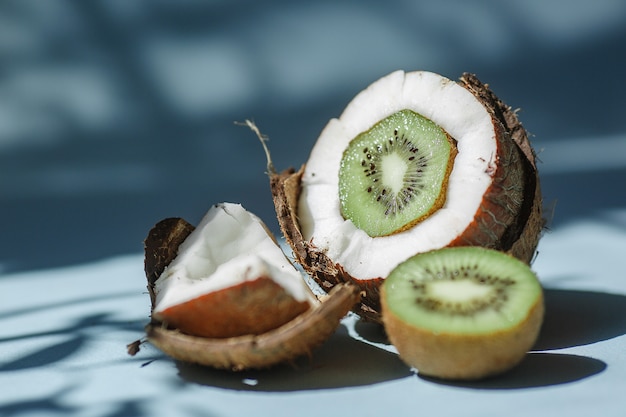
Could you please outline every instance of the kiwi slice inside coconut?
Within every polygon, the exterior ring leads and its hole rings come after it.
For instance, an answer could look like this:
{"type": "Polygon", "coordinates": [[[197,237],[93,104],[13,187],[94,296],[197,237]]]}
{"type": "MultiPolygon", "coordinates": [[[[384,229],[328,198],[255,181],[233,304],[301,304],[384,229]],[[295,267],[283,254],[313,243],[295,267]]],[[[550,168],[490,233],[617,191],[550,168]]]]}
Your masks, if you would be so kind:
{"type": "Polygon", "coordinates": [[[421,374],[445,379],[478,379],[504,372],[519,363],[536,341],[543,318],[543,295],[540,283],[527,264],[511,256],[498,251],[477,247],[461,247],[436,250],[416,255],[396,267],[383,284],[381,298],[383,322],[390,340],[396,347],[401,358],[421,374]]]}
{"type": "Polygon", "coordinates": [[[342,215],[370,236],[385,236],[409,228],[441,207],[445,200],[447,179],[452,167],[452,161],[456,151],[453,141],[446,132],[430,120],[410,110],[405,109],[395,113],[378,122],[370,129],[360,134],[350,142],[343,154],[339,171],[339,196],[342,215]]]}

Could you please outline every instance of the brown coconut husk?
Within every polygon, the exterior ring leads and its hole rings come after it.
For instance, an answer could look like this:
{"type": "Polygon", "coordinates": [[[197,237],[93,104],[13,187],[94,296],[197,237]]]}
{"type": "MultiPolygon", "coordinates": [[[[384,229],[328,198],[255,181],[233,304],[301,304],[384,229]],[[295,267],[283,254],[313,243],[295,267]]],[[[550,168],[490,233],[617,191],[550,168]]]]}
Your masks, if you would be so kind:
{"type": "Polygon", "coordinates": [[[167,218],[160,221],[149,231],[148,235],[144,241],[144,270],[148,283],[147,287],[150,295],[151,303],[151,310],[155,305],[155,301],[154,284],[163,272],[167,265],[169,265],[177,255],[179,245],[191,234],[195,227],[181,218],[167,218]]]}
{"type": "Polygon", "coordinates": [[[275,329],[259,335],[247,335],[229,338],[205,338],[187,335],[176,330],[163,327],[157,323],[150,323],[146,328],[147,340],[172,358],[186,362],[199,364],[216,368],[237,371],[268,368],[276,364],[293,362],[298,357],[309,356],[335,332],[341,320],[357,301],[359,297],[359,290],[355,285],[343,284],[335,287],[324,300],[316,307],[308,310],[294,319],[275,329]]]}
{"type": "MultiPolygon", "coordinates": [[[[544,224],[542,213],[542,199],[534,152],[525,130],[514,111],[500,100],[493,92],[474,75],[465,73],[458,82],[476,97],[491,113],[496,130],[499,150],[493,161],[494,186],[486,194],[483,206],[475,215],[475,222],[453,242],[449,246],[479,245],[507,252],[527,263],[533,259],[544,224]],[[507,204],[512,198],[521,198],[521,204],[514,213],[507,212],[507,204]],[[511,188],[517,189],[517,197],[501,194],[511,188]]],[[[315,242],[304,240],[298,221],[298,203],[304,166],[297,170],[291,168],[279,173],[274,170],[268,155],[268,168],[272,193],[279,225],[298,262],[311,277],[326,291],[342,283],[356,283],[362,290],[364,295],[354,311],[368,321],[381,322],[379,287],[385,278],[361,279],[352,276],[315,246],[315,242]]],[[[257,135],[263,139],[254,125],[257,135]]]]}
{"type": "MultiPolygon", "coordinates": [[[[256,369],[267,368],[282,362],[290,362],[301,356],[307,356],[334,333],[343,317],[350,311],[360,298],[359,287],[349,284],[337,286],[320,302],[280,326],[258,334],[249,334],[233,337],[201,337],[183,333],[180,329],[171,326],[154,318],[145,328],[148,341],[174,359],[218,368],[238,371],[246,369],[256,369]]],[[[145,251],[145,270],[153,311],[155,302],[154,284],[167,266],[177,255],[178,247],[194,229],[192,225],[180,218],[168,218],[156,224],[150,231],[144,243],[145,251]]],[[[141,342],[137,341],[128,345],[128,352],[132,355],[138,353],[141,342]]],[[[233,291],[234,295],[246,293],[239,291],[233,291]]],[[[257,310],[263,306],[256,305],[257,310]]]]}
{"type": "Polygon", "coordinates": [[[464,73],[461,79],[461,84],[480,100],[502,126],[507,137],[516,144],[522,155],[520,171],[524,189],[522,205],[518,213],[517,220],[510,228],[501,240],[499,249],[509,253],[529,264],[533,261],[539,241],[546,223],[543,214],[543,200],[541,190],[539,174],[536,163],[536,155],[528,136],[528,133],[517,116],[517,112],[496,96],[487,84],[483,84],[474,74],[464,73]]]}

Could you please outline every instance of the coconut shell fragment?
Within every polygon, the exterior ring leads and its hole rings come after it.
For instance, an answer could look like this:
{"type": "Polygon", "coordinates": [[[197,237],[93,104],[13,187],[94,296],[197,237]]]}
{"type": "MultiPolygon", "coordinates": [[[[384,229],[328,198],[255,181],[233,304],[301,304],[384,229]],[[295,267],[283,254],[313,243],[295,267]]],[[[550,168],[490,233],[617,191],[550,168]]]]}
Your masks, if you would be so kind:
{"type": "Polygon", "coordinates": [[[335,287],[319,306],[308,310],[282,326],[260,335],[250,335],[228,338],[206,338],[187,335],[175,330],[164,328],[158,323],[150,323],[146,328],[147,337],[150,342],[165,353],[175,359],[222,369],[237,371],[248,369],[264,369],[280,363],[292,361],[301,356],[310,356],[315,348],[327,340],[336,330],[341,320],[359,299],[359,289],[353,285],[345,284],[335,287]]]}
{"type": "MultiPolygon", "coordinates": [[[[296,315],[279,318],[284,324],[278,326],[261,324],[261,331],[254,334],[250,328],[248,334],[232,337],[211,337],[186,334],[184,325],[180,327],[163,321],[153,313],[152,321],[146,326],[147,340],[174,359],[223,369],[236,370],[266,368],[279,363],[291,361],[301,356],[307,356],[334,333],[343,317],[350,311],[360,298],[360,290],[354,285],[342,285],[312,307],[299,310],[296,315]]],[[[226,327],[215,330],[219,334],[226,334],[236,328],[234,335],[241,333],[241,327],[232,322],[243,318],[249,322],[250,317],[263,315],[264,303],[272,303],[266,307],[275,310],[274,295],[283,293],[272,280],[260,278],[247,285],[239,285],[230,290],[209,294],[197,302],[213,301],[220,306],[210,312],[231,315],[224,322],[226,327]],[[240,305],[247,305],[252,311],[246,312],[240,305]]],[[[145,269],[153,310],[155,302],[155,282],[177,255],[179,245],[194,231],[194,226],[179,218],[169,218],[159,222],[150,231],[144,243],[145,251],[145,269]]],[[[134,355],[138,352],[139,342],[128,345],[129,354],[134,355]]]]}
{"type": "Polygon", "coordinates": [[[509,253],[525,262],[530,264],[535,256],[538,243],[545,225],[545,220],[543,216],[543,202],[538,171],[536,164],[536,156],[525,129],[517,116],[517,112],[500,100],[487,85],[482,83],[474,74],[464,73],[460,80],[461,84],[483,103],[504,130],[503,137],[514,143],[521,154],[520,162],[521,168],[521,174],[520,179],[523,185],[522,206],[513,224],[501,238],[498,246],[495,248],[509,253]]]}
{"type": "Polygon", "coordinates": [[[160,221],[150,230],[148,235],[144,241],[144,269],[148,282],[148,288],[150,295],[152,308],[154,308],[155,303],[154,284],[163,272],[166,266],[176,257],[178,247],[189,235],[194,230],[194,226],[181,218],[167,218],[160,221]]]}
{"type": "Polygon", "coordinates": [[[316,282],[324,291],[328,292],[337,285],[345,283],[355,283],[362,291],[362,296],[359,305],[355,307],[354,311],[365,319],[373,321],[380,321],[380,313],[379,288],[382,283],[382,278],[375,280],[358,280],[351,276],[338,264],[329,259],[324,252],[317,250],[313,243],[305,241],[297,221],[296,211],[300,189],[300,179],[302,175],[303,167],[298,171],[288,169],[280,173],[270,171],[270,185],[277,215],[281,229],[287,242],[291,247],[298,262],[303,268],[316,282]]]}
{"type": "MultiPolygon", "coordinates": [[[[515,111],[498,99],[494,93],[474,75],[465,73],[457,83],[471,93],[491,116],[498,146],[498,153],[488,165],[488,174],[494,178],[493,183],[484,196],[483,203],[474,216],[474,220],[466,230],[451,241],[447,246],[482,246],[506,252],[528,263],[533,260],[544,223],[542,215],[542,197],[534,153],[526,131],[519,120],[515,111]]],[[[379,287],[386,276],[364,277],[352,276],[342,265],[328,256],[326,251],[316,245],[315,236],[310,239],[305,239],[299,219],[299,202],[302,189],[301,182],[306,166],[296,170],[292,168],[279,173],[270,169],[270,183],[279,224],[286,240],[292,248],[295,258],[323,289],[327,291],[342,283],[354,283],[363,290],[363,298],[354,311],[364,319],[381,322],[379,287]]]]}

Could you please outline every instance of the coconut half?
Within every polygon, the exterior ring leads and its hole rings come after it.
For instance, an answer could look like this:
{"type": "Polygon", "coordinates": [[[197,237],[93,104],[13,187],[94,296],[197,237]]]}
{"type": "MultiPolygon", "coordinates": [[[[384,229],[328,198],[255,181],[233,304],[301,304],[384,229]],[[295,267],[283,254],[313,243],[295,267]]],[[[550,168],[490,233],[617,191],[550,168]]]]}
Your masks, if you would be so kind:
{"type": "Polygon", "coordinates": [[[514,112],[472,74],[464,74],[458,83],[434,73],[421,71],[411,72],[396,71],[375,82],[356,96],[337,119],[332,119],[323,130],[315,145],[305,166],[297,172],[290,170],[272,175],[271,181],[275,204],[281,228],[297,259],[322,287],[328,290],[340,282],[355,282],[367,292],[357,313],[365,318],[380,322],[379,285],[394,267],[414,254],[449,246],[482,246],[508,252],[528,263],[533,259],[543,225],[539,181],[534,154],[525,130],[514,112]],[[429,119],[448,133],[456,143],[457,151],[445,190],[445,204],[426,218],[406,230],[386,236],[371,237],[341,215],[339,195],[339,171],[344,152],[352,140],[384,119],[402,110],[411,110],[429,119]]]}
{"type": "Polygon", "coordinates": [[[284,324],[314,305],[315,298],[299,272],[293,266],[276,243],[261,220],[238,204],[225,203],[212,206],[198,226],[179,246],[177,255],[154,283],[155,303],[152,315],[154,319],[188,334],[205,337],[230,337],[248,334],[260,334],[284,324]]]}
{"type": "MultiPolygon", "coordinates": [[[[152,305],[152,321],[146,328],[148,340],[167,354],[176,359],[222,368],[237,370],[252,368],[261,368],[308,354],[334,332],[343,316],[352,308],[359,298],[359,290],[354,286],[344,286],[320,303],[307,285],[299,271],[291,264],[260,219],[237,204],[223,203],[212,207],[196,228],[182,219],[172,218],[161,221],[151,230],[145,242],[145,268],[152,305]]],[[[130,344],[128,352],[135,354],[137,346],[130,344]]]]}

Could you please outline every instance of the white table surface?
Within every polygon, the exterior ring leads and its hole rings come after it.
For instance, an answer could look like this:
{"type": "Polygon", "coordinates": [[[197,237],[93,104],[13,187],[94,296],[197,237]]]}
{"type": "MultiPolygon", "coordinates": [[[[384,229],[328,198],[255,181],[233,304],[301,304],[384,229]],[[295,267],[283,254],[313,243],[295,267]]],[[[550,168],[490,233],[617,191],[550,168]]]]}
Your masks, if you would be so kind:
{"type": "Polygon", "coordinates": [[[250,415],[297,416],[342,415],[378,416],[392,409],[394,416],[436,412],[438,416],[469,415],[497,415],[505,409],[508,416],[548,415],[589,416],[601,409],[602,416],[622,416],[626,410],[626,320],[626,276],[624,262],[626,243],[626,211],[607,213],[607,221],[581,221],[547,233],[540,244],[540,254],[533,266],[545,287],[547,306],[546,322],[536,348],[513,372],[495,379],[472,383],[449,383],[424,379],[401,363],[376,326],[359,322],[349,315],[335,335],[298,368],[283,366],[267,371],[232,373],[176,363],[148,344],[134,357],[127,356],[125,344],[142,337],[142,328],[148,319],[149,302],[145,287],[141,254],[116,257],[100,262],[64,268],[4,275],[1,280],[0,335],[0,415],[153,416],[237,416],[250,415]]]}

